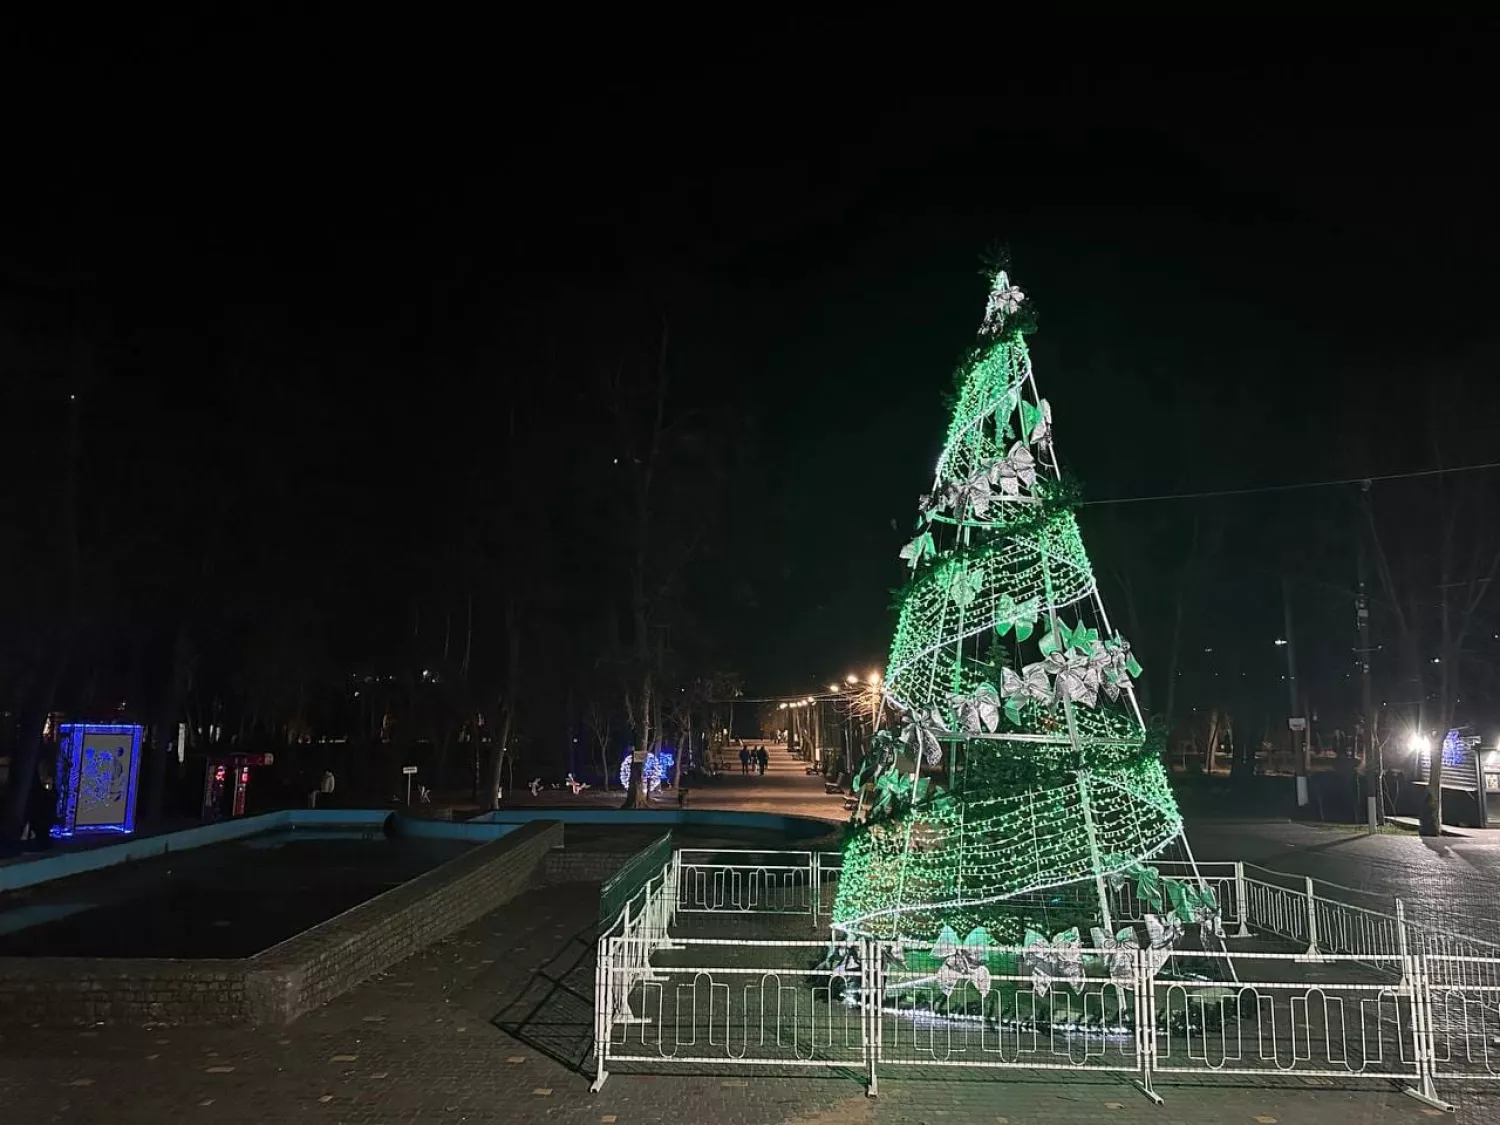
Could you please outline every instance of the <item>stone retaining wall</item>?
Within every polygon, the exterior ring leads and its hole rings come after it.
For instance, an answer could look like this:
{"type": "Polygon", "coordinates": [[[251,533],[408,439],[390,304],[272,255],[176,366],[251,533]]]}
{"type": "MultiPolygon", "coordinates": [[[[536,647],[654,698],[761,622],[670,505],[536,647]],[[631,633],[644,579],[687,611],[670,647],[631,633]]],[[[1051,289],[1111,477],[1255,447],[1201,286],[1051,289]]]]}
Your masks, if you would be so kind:
{"type": "Polygon", "coordinates": [[[466,925],[540,881],[550,852],[564,843],[562,826],[554,822],[535,822],[484,845],[251,958],[239,960],[147,960],[59,958],[0,958],[0,1027],[109,1023],[198,1025],[287,1022],[466,925]]]}

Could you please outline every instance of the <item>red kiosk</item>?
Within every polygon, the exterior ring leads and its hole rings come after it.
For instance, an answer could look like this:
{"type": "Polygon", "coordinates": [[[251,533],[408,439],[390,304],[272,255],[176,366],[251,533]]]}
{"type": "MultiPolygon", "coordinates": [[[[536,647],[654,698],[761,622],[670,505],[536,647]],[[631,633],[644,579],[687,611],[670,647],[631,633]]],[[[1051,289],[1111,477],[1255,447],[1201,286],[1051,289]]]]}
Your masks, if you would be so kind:
{"type": "Polygon", "coordinates": [[[211,757],[207,760],[203,796],[202,819],[216,820],[221,816],[223,795],[226,785],[232,787],[231,817],[244,816],[247,793],[253,768],[274,764],[274,753],[234,754],[221,757],[211,757]]]}

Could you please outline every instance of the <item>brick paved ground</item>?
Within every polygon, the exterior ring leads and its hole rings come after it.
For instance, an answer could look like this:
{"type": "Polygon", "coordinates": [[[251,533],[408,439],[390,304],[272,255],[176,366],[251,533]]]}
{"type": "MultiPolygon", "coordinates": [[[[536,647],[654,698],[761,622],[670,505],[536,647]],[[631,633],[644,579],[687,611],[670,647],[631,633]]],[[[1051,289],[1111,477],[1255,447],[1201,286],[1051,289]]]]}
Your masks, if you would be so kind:
{"type": "Polygon", "coordinates": [[[1279,871],[1302,874],[1385,895],[1399,895],[1405,902],[1408,918],[1426,925],[1438,925],[1500,944],[1500,833],[1471,838],[1424,838],[1406,834],[1372,834],[1350,827],[1280,821],[1190,822],[1189,836],[1199,860],[1239,860],[1258,863],[1279,871]]]}
{"type": "MultiPolygon", "coordinates": [[[[695,1076],[614,1074],[599,1095],[588,1094],[593,975],[591,938],[597,885],[539,888],[288,1027],[264,1030],[43,1032],[0,1038],[0,1102],[4,1122],[135,1123],[330,1123],[461,1122],[740,1125],[901,1125],[983,1122],[1001,1125],[1090,1122],[1364,1125],[1453,1119],[1471,1125],[1500,1121],[1500,1088],[1443,1088],[1460,1105],[1457,1117],[1438,1116],[1386,1084],[1341,1089],[1306,1082],[1276,1087],[1255,1080],[1162,1084],[1166,1105],[1156,1108],[1122,1079],[1050,1072],[913,1072],[910,1078],[882,1074],[880,1098],[867,1099],[857,1076],[771,1077],[744,1070],[695,1076]]],[[[1432,842],[1278,823],[1193,826],[1200,858],[1241,858],[1403,896],[1422,908],[1465,915],[1466,928],[1500,927],[1500,850],[1461,841],[1432,842]]],[[[765,779],[731,778],[718,790],[695,791],[693,803],[840,817],[837,799],[823,797],[813,780],[784,765],[765,779]]]]}
{"type": "MultiPolygon", "coordinates": [[[[0,1101],[6,1122],[220,1123],[571,1122],[746,1125],[944,1122],[1041,1123],[1084,1122],[1261,1122],[1367,1125],[1432,1120],[1419,1103],[1377,1083],[1360,1090],[1307,1086],[1275,1089],[1258,1084],[1165,1085],[1166,1106],[1154,1107],[1123,1080],[1025,1072],[882,1077],[881,1097],[867,1100],[857,1076],[769,1077],[742,1070],[688,1077],[614,1074],[599,1095],[588,1094],[593,972],[590,941],[597,887],[573,885],[538,889],[286,1028],[264,1030],[43,1032],[0,1039],[0,1101]]],[[[1500,1093],[1459,1091],[1462,1122],[1500,1121],[1500,1093]]]]}

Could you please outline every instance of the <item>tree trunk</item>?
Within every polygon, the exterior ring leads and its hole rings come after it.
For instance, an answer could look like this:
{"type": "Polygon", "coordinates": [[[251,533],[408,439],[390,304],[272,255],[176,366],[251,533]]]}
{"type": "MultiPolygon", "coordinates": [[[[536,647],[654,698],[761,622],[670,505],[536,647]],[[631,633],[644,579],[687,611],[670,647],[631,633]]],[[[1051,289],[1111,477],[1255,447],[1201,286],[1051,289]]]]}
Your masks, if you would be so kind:
{"type": "Polygon", "coordinates": [[[512,590],[507,597],[506,611],[507,651],[506,685],[502,707],[503,713],[501,727],[492,746],[489,775],[490,784],[484,800],[491,809],[498,807],[498,795],[502,787],[502,774],[508,754],[508,744],[518,703],[521,641],[521,622],[519,610],[512,590]]]}
{"type": "Polygon", "coordinates": [[[183,714],[183,706],[191,686],[192,664],[192,642],[185,623],[180,625],[174,642],[172,671],[166,699],[157,717],[155,737],[149,741],[143,782],[146,798],[144,813],[146,823],[153,826],[160,823],[163,813],[165,797],[167,765],[171,744],[175,741],[183,714]]]}
{"type": "Polygon", "coordinates": [[[629,784],[621,808],[635,808],[644,807],[648,804],[643,773],[644,757],[649,752],[653,735],[650,719],[653,706],[653,678],[649,666],[644,672],[641,679],[641,697],[638,704],[631,708],[636,716],[635,739],[632,748],[632,761],[629,784]]]}
{"type": "Polygon", "coordinates": [[[1210,776],[1214,774],[1222,726],[1221,714],[1218,709],[1211,709],[1209,715],[1205,757],[1205,773],[1210,776]]]}
{"type": "Polygon", "coordinates": [[[0,812],[0,842],[19,841],[27,820],[27,804],[40,760],[46,721],[53,708],[67,666],[68,650],[65,639],[61,650],[55,659],[45,681],[36,684],[20,727],[20,738],[11,761],[8,782],[0,812]]]}

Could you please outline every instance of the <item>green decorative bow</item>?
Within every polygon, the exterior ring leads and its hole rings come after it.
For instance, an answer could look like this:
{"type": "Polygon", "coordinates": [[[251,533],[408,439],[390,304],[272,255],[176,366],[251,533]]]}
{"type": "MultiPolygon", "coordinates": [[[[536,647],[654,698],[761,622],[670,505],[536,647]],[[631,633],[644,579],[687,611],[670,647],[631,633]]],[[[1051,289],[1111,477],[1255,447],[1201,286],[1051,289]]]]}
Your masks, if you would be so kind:
{"type": "Polygon", "coordinates": [[[1126,871],[1126,875],[1133,878],[1135,885],[1135,892],[1137,899],[1150,905],[1158,912],[1163,909],[1164,904],[1161,875],[1157,869],[1148,865],[1138,865],[1126,871]]]}
{"type": "Polygon", "coordinates": [[[934,540],[930,531],[924,531],[909,543],[902,547],[899,553],[899,557],[908,561],[910,567],[914,569],[926,558],[935,556],[936,552],[934,540]]]}
{"type": "Polygon", "coordinates": [[[1167,892],[1175,914],[1185,921],[1200,924],[1208,932],[1222,938],[1223,932],[1220,907],[1214,890],[1206,884],[1199,886],[1181,880],[1167,880],[1167,892]]]}
{"type": "Polygon", "coordinates": [[[997,634],[1003,637],[1013,629],[1016,641],[1023,642],[1032,635],[1036,621],[1040,615],[1040,599],[1036,595],[1017,604],[1010,594],[1002,594],[997,600],[995,610],[995,629],[997,634]]]}
{"type": "Polygon", "coordinates": [[[1099,640],[1098,631],[1081,623],[1070,626],[1059,617],[1054,627],[1048,629],[1039,643],[1039,648],[1043,655],[1049,655],[1069,649],[1073,649],[1087,656],[1092,653],[1099,640]]]}
{"type": "MultiPolygon", "coordinates": [[[[896,769],[890,769],[879,776],[875,783],[875,798],[870,811],[870,817],[874,818],[888,813],[893,817],[911,807],[913,786],[911,776],[896,769]]],[[[931,778],[923,776],[915,782],[916,795],[915,803],[920,804],[927,796],[931,787],[931,778]]]]}

